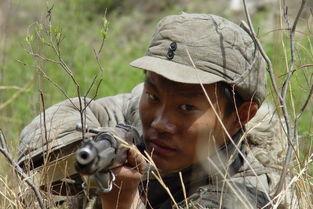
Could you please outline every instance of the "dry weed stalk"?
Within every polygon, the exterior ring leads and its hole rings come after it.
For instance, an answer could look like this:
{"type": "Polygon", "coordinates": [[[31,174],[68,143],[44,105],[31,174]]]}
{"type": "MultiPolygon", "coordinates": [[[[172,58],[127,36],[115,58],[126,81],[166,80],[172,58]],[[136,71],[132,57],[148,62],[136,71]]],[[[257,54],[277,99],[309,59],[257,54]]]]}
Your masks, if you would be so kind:
{"type": "Polygon", "coordinates": [[[5,103],[0,104],[0,110],[2,110],[11,104],[23,93],[29,91],[32,86],[33,81],[30,81],[22,87],[10,86],[0,86],[0,90],[4,89],[8,90],[6,89],[15,89],[17,90],[9,99],[4,102],[5,103]]]}
{"type": "MultiPolygon", "coordinates": [[[[298,126],[298,122],[308,105],[313,92],[313,85],[311,88],[306,99],[299,112],[292,123],[288,111],[286,101],[287,90],[290,85],[290,81],[294,72],[298,69],[294,68],[295,56],[294,38],[297,24],[299,18],[306,1],[302,0],[301,8],[300,8],[292,27],[287,28],[290,32],[291,58],[289,69],[281,91],[279,91],[272,65],[261,45],[254,31],[248,10],[245,5],[245,0],[243,0],[248,23],[247,27],[256,44],[259,48],[268,65],[268,70],[272,85],[279,102],[285,120],[286,134],[289,142],[288,149],[279,185],[277,189],[275,200],[275,204],[271,202],[270,205],[275,208],[289,188],[302,179],[307,171],[309,165],[312,161],[312,154],[308,157],[299,173],[294,177],[287,187],[283,189],[283,185],[287,172],[288,166],[292,159],[292,151],[296,151],[294,145],[298,137],[297,130],[298,126]]],[[[49,30],[47,34],[51,37],[49,42],[45,42],[46,46],[51,47],[56,54],[58,59],[54,60],[37,53],[32,48],[30,43],[28,53],[33,56],[35,60],[38,59],[45,62],[53,63],[59,65],[64,72],[70,77],[76,88],[76,92],[79,99],[79,108],[72,103],[81,114],[81,124],[84,126],[86,118],[85,113],[86,108],[89,106],[90,102],[94,100],[98,93],[96,93],[88,103],[86,99],[97,80],[98,75],[95,76],[85,95],[86,96],[81,96],[81,88],[73,73],[64,60],[61,55],[60,49],[60,45],[64,37],[60,35],[56,42],[49,30]]],[[[21,177],[35,193],[39,204],[41,208],[44,208],[43,200],[37,187],[33,183],[29,181],[29,178],[14,161],[7,149],[4,140],[1,140],[2,144],[0,151],[7,159],[21,177]]],[[[40,63],[33,67],[35,67],[44,79],[48,80],[53,85],[70,101],[72,102],[64,89],[46,74],[40,63]]],[[[47,147],[47,154],[49,151],[48,131],[46,126],[44,94],[41,89],[40,94],[42,107],[44,128],[43,133],[47,147]]],[[[237,151],[241,152],[237,145],[228,133],[218,113],[215,109],[202,84],[203,90],[206,96],[225,132],[230,140],[234,145],[237,151]]],[[[169,190],[162,180],[161,174],[157,170],[157,173],[153,172],[152,173],[157,180],[161,183],[168,193],[176,207],[178,207],[176,202],[169,190]]],[[[95,57],[101,71],[103,71],[99,58],[103,45],[104,38],[103,38],[100,49],[98,51],[94,50],[95,57]]],[[[234,191],[238,190],[228,183],[227,175],[218,169],[224,178],[226,184],[229,184],[231,189],[234,191]]],[[[52,25],[51,21],[52,17],[52,8],[48,9],[49,29],[52,25]]],[[[150,165],[156,167],[151,157],[142,155],[150,165]]],[[[131,146],[123,140],[115,136],[126,148],[131,146]]],[[[309,64],[300,66],[300,69],[312,67],[312,64],[309,64]]],[[[102,79],[101,78],[96,87],[96,92],[98,92],[102,79]]],[[[40,31],[37,31],[37,37],[42,38],[40,31]]],[[[181,183],[184,189],[183,179],[180,172],[181,183]]],[[[186,193],[184,192],[187,209],[188,207],[186,193]]],[[[242,194],[238,194],[239,198],[243,199],[245,198],[242,194]]],[[[251,165],[247,162],[253,172],[257,175],[251,165]]],[[[82,131],[82,138],[84,138],[84,131],[82,131]]],[[[48,161],[48,154],[44,161],[48,161]]],[[[217,166],[215,162],[210,162],[214,165],[217,166]]],[[[192,58],[189,57],[192,63],[192,58]]],[[[250,206],[246,205],[248,209],[250,206]]]]}
{"type": "Polygon", "coordinates": [[[39,192],[39,188],[30,181],[30,178],[15,161],[13,157],[11,155],[7,147],[6,141],[4,136],[1,130],[0,131],[0,151],[5,158],[6,158],[9,163],[14,169],[16,173],[20,176],[22,180],[26,182],[26,183],[33,191],[37,199],[39,206],[41,209],[45,209],[43,198],[40,191],[39,192]]]}
{"type": "MultiPolygon", "coordinates": [[[[49,82],[58,89],[80,114],[80,122],[84,128],[86,125],[86,110],[90,104],[96,97],[100,86],[103,79],[101,77],[97,83],[97,81],[99,74],[95,75],[85,94],[82,94],[80,85],[75,75],[65,61],[61,53],[61,46],[64,36],[61,30],[54,30],[52,22],[52,18],[53,6],[48,9],[46,17],[47,24],[42,24],[39,22],[33,23],[30,27],[36,26],[35,29],[35,36],[29,34],[26,38],[27,46],[26,52],[33,57],[35,61],[35,65],[30,67],[35,68],[41,77],[49,82]],[[74,103],[70,97],[63,88],[46,73],[44,68],[46,63],[50,63],[59,66],[62,71],[68,76],[74,85],[76,90],[76,95],[79,102],[78,106],[74,104],[74,103]],[[46,47],[50,48],[56,56],[56,59],[46,57],[44,54],[35,52],[33,45],[34,38],[38,40],[46,47]],[[95,93],[87,103],[87,97],[95,85],[95,93]]],[[[46,109],[45,104],[44,94],[41,86],[39,86],[40,98],[42,117],[40,117],[41,122],[43,140],[42,144],[46,146],[46,151],[43,153],[44,161],[43,167],[45,168],[48,164],[50,160],[50,155],[51,149],[50,144],[52,141],[49,134],[50,132],[45,124],[47,124],[45,110],[46,109]]],[[[108,23],[105,17],[104,19],[101,46],[98,51],[94,50],[96,59],[101,73],[104,71],[99,59],[107,33],[108,27],[107,28],[108,23]]],[[[82,129],[82,134],[81,138],[85,140],[85,129],[82,129]]],[[[94,202],[91,198],[88,208],[93,206],[94,202]]],[[[47,182],[48,186],[52,183],[47,182]]],[[[24,65],[28,64],[23,63],[24,65]]]]}
{"type": "MultiPolygon", "coordinates": [[[[225,126],[221,118],[209,96],[206,91],[205,87],[201,81],[201,79],[198,75],[197,67],[196,67],[190,54],[187,48],[185,48],[187,54],[191,63],[192,63],[194,69],[197,76],[203,92],[209,104],[218,120],[218,121],[227,137],[232,144],[235,148],[238,153],[243,157],[243,159],[251,170],[256,177],[258,175],[248,160],[242,152],[237,143],[233,140],[225,126]]],[[[242,191],[232,184],[231,183],[227,177],[227,172],[223,172],[215,162],[209,157],[208,158],[209,162],[213,165],[217,172],[222,176],[224,181],[227,185],[242,203],[244,204],[246,209],[252,208],[251,204],[249,202],[246,198],[242,191]]],[[[268,193],[265,193],[269,200],[271,205],[273,204],[270,197],[268,193]]],[[[265,187],[262,183],[261,186],[262,187],[264,191],[266,191],[265,187]]],[[[239,141],[240,143],[243,139],[243,136],[239,141]]],[[[224,167],[225,171],[227,171],[226,167],[225,169],[224,167]]]]}
{"type": "MultiPolygon", "coordinates": [[[[274,89],[275,97],[274,99],[278,99],[279,103],[279,108],[281,109],[285,123],[281,126],[286,128],[286,134],[288,141],[288,146],[284,164],[282,172],[276,191],[274,199],[281,199],[277,201],[279,203],[282,198],[287,192],[288,189],[291,189],[293,183],[304,175],[304,171],[307,169],[308,163],[300,172],[287,187],[288,188],[283,189],[286,179],[287,174],[287,170],[292,168],[289,167],[293,156],[293,152],[297,154],[295,145],[296,147],[298,144],[298,122],[304,111],[307,107],[312,96],[313,92],[313,86],[311,87],[303,105],[302,106],[299,112],[296,116],[293,122],[291,121],[288,109],[288,106],[286,102],[287,90],[290,86],[291,89],[291,79],[295,71],[295,34],[298,23],[301,15],[306,4],[306,0],[301,0],[300,7],[293,22],[291,27],[287,14],[288,7],[284,5],[284,13],[283,17],[287,25],[287,29],[284,30],[289,31],[290,53],[290,59],[289,64],[287,60],[287,55],[284,56],[287,62],[287,75],[283,83],[281,91],[279,90],[272,65],[270,60],[266,54],[259,41],[253,27],[249,12],[246,6],[246,2],[247,1],[243,0],[244,8],[245,13],[248,24],[246,27],[250,33],[256,45],[259,49],[267,64],[269,75],[273,89],[274,89]]],[[[311,67],[311,63],[303,66],[307,67],[311,67]]],[[[312,156],[308,156],[308,162],[310,162],[312,156]]],[[[296,155],[297,159],[300,164],[298,155],[296,155]]],[[[295,113],[295,108],[293,105],[293,110],[295,113]]],[[[291,99],[293,104],[293,97],[292,99],[291,99]]]]}
{"type": "MultiPolygon", "coordinates": [[[[46,15],[47,25],[42,25],[41,23],[37,22],[33,25],[37,26],[35,33],[36,37],[44,46],[49,47],[53,51],[57,58],[57,59],[48,58],[42,54],[35,52],[32,46],[33,39],[34,39],[33,35],[29,35],[26,39],[28,46],[27,53],[31,55],[38,62],[34,67],[40,74],[43,78],[47,80],[54,86],[64,95],[66,99],[70,101],[75,109],[80,112],[81,118],[80,122],[84,128],[85,127],[86,113],[86,109],[89,105],[96,97],[98,93],[99,88],[103,79],[99,79],[98,83],[96,84],[99,74],[95,75],[85,94],[82,94],[80,85],[75,75],[63,58],[60,48],[63,40],[64,40],[64,36],[61,29],[54,29],[52,21],[53,5],[48,10],[46,15]],[[57,83],[46,74],[42,66],[40,61],[41,61],[58,65],[63,72],[70,78],[74,85],[76,89],[76,95],[79,100],[79,106],[75,105],[72,100],[67,94],[65,90],[57,83]],[[96,86],[96,90],[94,94],[89,102],[87,102],[87,97],[94,86],[96,86]]],[[[103,68],[100,62],[99,57],[103,48],[104,42],[107,36],[108,26],[108,22],[105,16],[103,22],[101,33],[102,37],[101,45],[98,51],[94,50],[95,56],[101,73],[103,72],[103,68]]],[[[82,138],[85,139],[85,132],[83,129],[82,134],[82,138]]]]}

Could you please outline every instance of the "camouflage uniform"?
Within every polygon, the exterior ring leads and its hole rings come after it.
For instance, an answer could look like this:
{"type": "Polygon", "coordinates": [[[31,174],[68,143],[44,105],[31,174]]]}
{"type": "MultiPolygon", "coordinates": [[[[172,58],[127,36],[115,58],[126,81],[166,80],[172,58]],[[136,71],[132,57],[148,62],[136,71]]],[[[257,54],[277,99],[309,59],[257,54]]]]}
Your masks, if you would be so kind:
{"type": "MultiPolygon", "coordinates": [[[[250,127],[254,124],[258,124],[247,136],[245,141],[239,146],[252,167],[248,166],[246,161],[236,151],[231,145],[230,145],[221,150],[225,157],[227,152],[229,156],[234,152],[237,153],[228,171],[230,175],[227,179],[236,190],[231,190],[217,174],[212,171],[213,169],[208,170],[209,165],[198,165],[182,171],[188,198],[189,208],[219,208],[219,203],[222,197],[224,208],[244,208],[240,202],[240,195],[237,190],[241,191],[253,207],[249,208],[260,208],[268,203],[268,198],[272,195],[279,176],[279,170],[271,168],[282,161],[286,142],[279,127],[279,122],[266,104],[261,110],[247,126],[250,127]],[[255,173],[251,172],[253,167],[255,173]]],[[[103,98],[92,102],[86,111],[87,113],[86,122],[89,127],[113,127],[119,123],[123,123],[135,126],[141,133],[141,126],[138,111],[138,103],[142,89],[142,85],[138,85],[130,94],[121,94],[116,96],[103,98]]],[[[59,104],[54,105],[46,110],[46,125],[50,138],[48,142],[51,154],[56,150],[65,150],[68,145],[64,145],[63,141],[70,141],[74,143],[75,139],[80,141],[80,133],[75,130],[76,123],[81,120],[78,112],[68,100],[59,104]]],[[[42,123],[43,119],[41,113],[41,117],[37,117],[24,129],[21,135],[20,153],[20,157],[32,155],[31,151],[35,152],[46,145],[42,143],[43,137],[44,127],[42,123]]],[[[149,184],[148,195],[150,203],[159,208],[169,208],[172,203],[166,192],[155,179],[150,179],[149,184]]],[[[167,182],[180,208],[186,208],[180,180],[177,172],[163,178],[167,182]]],[[[221,165],[225,163],[215,159],[216,164],[221,165]]],[[[78,104],[77,99],[72,99],[74,103],[78,104]]],[[[145,188],[145,182],[141,185],[145,188]]],[[[65,170],[63,175],[66,176],[65,170]]]]}
{"type": "MultiPolygon", "coordinates": [[[[173,173],[163,177],[172,194],[179,208],[223,208],[227,209],[244,208],[258,208],[271,207],[271,198],[275,191],[275,187],[279,178],[279,170],[286,146],[286,140],[281,131],[279,119],[267,105],[261,105],[265,96],[265,83],[264,79],[265,67],[264,61],[255,46],[249,34],[236,25],[222,18],[213,15],[195,14],[184,14],[163,18],[158,25],[146,55],[132,62],[132,66],[157,73],[173,81],[185,83],[199,83],[208,84],[222,81],[235,86],[238,93],[245,100],[254,99],[261,107],[256,116],[246,126],[246,132],[240,132],[235,135],[232,140],[219,149],[216,153],[200,163],[182,171],[187,200],[183,191],[178,173],[173,173]]],[[[34,119],[23,131],[21,135],[20,154],[19,162],[27,171],[28,159],[32,159],[30,170],[36,167],[40,172],[38,185],[44,182],[58,182],[59,186],[53,187],[54,193],[69,194],[80,194],[82,181],[76,174],[70,157],[63,161],[59,158],[70,155],[78,148],[82,138],[81,133],[75,130],[76,124],[81,121],[81,116],[75,107],[80,105],[77,98],[54,105],[45,111],[45,120],[42,114],[34,119]],[[44,162],[43,153],[49,153],[49,160],[55,162],[47,169],[39,169],[44,162]],[[43,171],[54,171],[54,178],[49,175],[43,175],[43,171]],[[58,168],[53,166],[59,163],[58,168]]],[[[138,112],[139,99],[142,92],[142,85],[138,85],[131,93],[102,98],[91,102],[86,109],[86,125],[91,128],[104,127],[113,127],[120,123],[128,124],[136,127],[141,134],[142,128],[138,112]]],[[[143,182],[140,189],[142,195],[148,198],[148,203],[144,200],[138,208],[170,208],[174,204],[165,191],[155,179],[151,178],[143,182]]],[[[51,189],[51,184],[46,184],[42,189],[51,189]]],[[[89,104],[89,99],[82,103],[89,104]]]]}

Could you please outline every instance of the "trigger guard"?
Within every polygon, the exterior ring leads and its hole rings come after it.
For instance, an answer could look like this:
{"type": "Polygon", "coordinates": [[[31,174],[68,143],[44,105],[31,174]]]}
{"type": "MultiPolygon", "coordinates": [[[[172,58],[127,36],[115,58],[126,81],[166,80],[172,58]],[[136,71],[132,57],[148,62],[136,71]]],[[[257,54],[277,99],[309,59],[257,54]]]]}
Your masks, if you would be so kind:
{"type": "Polygon", "coordinates": [[[98,173],[94,174],[94,178],[96,182],[98,185],[99,189],[99,193],[107,193],[111,191],[113,187],[113,182],[114,182],[116,178],[114,174],[110,169],[107,173],[98,173]],[[109,177],[106,176],[109,175],[109,177]]]}

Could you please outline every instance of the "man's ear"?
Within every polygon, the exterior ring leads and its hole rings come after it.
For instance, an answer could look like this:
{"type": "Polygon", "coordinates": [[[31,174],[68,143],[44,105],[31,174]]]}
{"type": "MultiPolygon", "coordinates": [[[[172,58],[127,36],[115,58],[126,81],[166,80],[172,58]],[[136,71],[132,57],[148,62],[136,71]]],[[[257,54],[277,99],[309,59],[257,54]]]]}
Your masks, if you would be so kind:
{"type": "Polygon", "coordinates": [[[242,103],[240,107],[238,109],[238,113],[237,118],[239,126],[240,124],[240,122],[242,126],[243,125],[247,123],[250,119],[254,117],[259,107],[259,105],[255,102],[251,101],[247,101],[243,103],[242,103]]]}

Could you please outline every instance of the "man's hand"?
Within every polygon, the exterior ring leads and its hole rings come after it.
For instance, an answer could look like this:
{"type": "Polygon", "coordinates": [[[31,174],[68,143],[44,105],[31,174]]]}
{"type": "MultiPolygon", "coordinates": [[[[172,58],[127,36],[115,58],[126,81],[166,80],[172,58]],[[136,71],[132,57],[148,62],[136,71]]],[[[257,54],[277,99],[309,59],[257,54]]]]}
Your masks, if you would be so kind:
{"type": "Polygon", "coordinates": [[[102,208],[107,209],[113,208],[124,209],[136,208],[137,203],[139,203],[140,199],[138,190],[138,186],[141,180],[144,170],[146,163],[143,157],[135,146],[134,146],[128,150],[127,157],[127,163],[117,168],[113,169],[113,171],[116,176],[116,181],[114,182],[113,189],[109,193],[105,193],[101,194],[102,208]]]}

